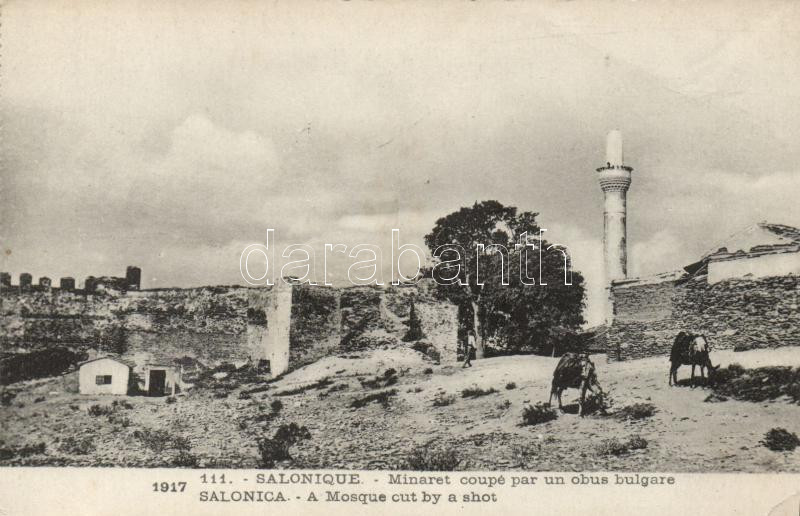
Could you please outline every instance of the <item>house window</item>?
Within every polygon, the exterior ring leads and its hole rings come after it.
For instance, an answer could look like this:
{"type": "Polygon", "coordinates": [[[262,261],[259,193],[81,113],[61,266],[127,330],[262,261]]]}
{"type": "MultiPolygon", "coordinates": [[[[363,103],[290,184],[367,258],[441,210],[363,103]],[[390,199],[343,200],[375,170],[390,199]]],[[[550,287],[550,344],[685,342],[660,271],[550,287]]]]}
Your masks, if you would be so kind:
{"type": "Polygon", "coordinates": [[[97,375],[96,378],[96,384],[99,385],[110,385],[112,382],[112,375],[97,375]]]}

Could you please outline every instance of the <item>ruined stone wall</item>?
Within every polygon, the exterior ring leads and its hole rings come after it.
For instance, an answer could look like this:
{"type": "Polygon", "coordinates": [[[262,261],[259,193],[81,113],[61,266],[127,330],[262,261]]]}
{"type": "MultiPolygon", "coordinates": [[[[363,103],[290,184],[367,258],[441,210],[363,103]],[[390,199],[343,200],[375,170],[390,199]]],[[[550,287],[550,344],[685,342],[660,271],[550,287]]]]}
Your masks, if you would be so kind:
{"type": "Polygon", "coordinates": [[[253,289],[238,287],[203,287],[192,289],[164,289],[117,294],[89,295],[58,291],[21,294],[5,293],[0,298],[0,352],[15,353],[61,347],[84,351],[114,352],[131,358],[138,363],[143,361],[169,363],[176,358],[191,357],[208,364],[236,360],[267,358],[267,354],[283,352],[288,363],[289,317],[292,290],[253,289]],[[266,328],[271,318],[273,323],[269,332],[266,328]]]}
{"type": "Polygon", "coordinates": [[[384,288],[358,287],[339,289],[317,286],[280,284],[268,288],[208,287],[185,289],[163,289],[95,294],[54,290],[47,292],[3,292],[0,296],[0,354],[13,354],[54,349],[67,349],[90,354],[116,353],[141,365],[147,363],[171,364],[174,360],[188,357],[209,365],[225,362],[268,360],[275,375],[333,354],[360,350],[413,345],[401,341],[406,331],[410,301],[414,299],[427,341],[438,350],[444,361],[456,360],[457,311],[453,305],[434,298],[432,285],[422,284],[384,288]]]}
{"type": "Polygon", "coordinates": [[[675,336],[681,330],[705,334],[715,349],[735,348],[745,349],[800,345],[800,276],[789,275],[757,279],[731,279],[710,284],[704,276],[685,281],[668,281],[652,285],[628,285],[613,288],[614,320],[607,334],[607,351],[609,360],[624,360],[668,354],[675,336]]]}
{"type": "Polygon", "coordinates": [[[407,329],[407,324],[412,297],[425,336],[423,340],[429,343],[438,351],[442,362],[453,362],[457,360],[458,337],[458,310],[456,306],[448,302],[436,298],[434,294],[435,290],[435,285],[433,281],[423,280],[414,286],[404,285],[392,287],[387,291],[385,305],[403,323],[402,330],[403,335],[407,329]]]}
{"type": "Polygon", "coordinates": [[[342,319],[339,306],[340,290],[333,288],[303,284],[294,286],[292,294],[290,339],[290,363],[292,368],[296,368],[337,352],[339,348],[341,337],[341,325],[342,319]]]}
{"type": "Polygon", "coordinates": [[[425,339],[439,351],[443,361],[455,361],[457,344],[457,309],[451,303],[434,298],[434,284],[423,280],[417,284],[381,287],[363,286],[334,289],[304,285],[295,287],[292,310],[291,365],[306,363],[334,353],[414,345],[402,341],[407,329],[410,304],[413,298],[425,335],[425,339]]]}
{"type": "Polygon", "coordinates": [[[55,342],[77,348],[96,346],[111,341],[118,330],[120,323],[120,316],[109,303],[97,296],[86,296],[69,292],[37,291],[22,293],[12,290],[5,290],[0,298],[0,351],[7,353],[22,352],[43,349],[55,342]]]}
{"type": "Polygon", "coordinates": [[[173,363],[175,359],[190,357],[208,366],[212,366],[222,362],[234,362],[246,360],[250,354],[247,348],[245,335],[240,334],[211,333],[207,332],[203,333],[181,330],[160,332],[146,331],[131,331],[126,334],[126,350],[123,356],[132,360],[139,366],[147,363],[168,365],[173,363]]]}
{"type": "Polygon", "coordinates": [[[366,333],[375,330],[383,329],[384,325],[381,316],[382,290],[374,287],[352,287],[342,289],[340,295],[340,307],[342,346],[348,347],[351,341],[360,334],[366,333]]]}
{"type": "Polygon", "coordinates": [[[290,368],[290,335],[292,296],[293,286],[281,282],[268,289],[248,289],[248,316],[249,320],[247,336],[248,340],[247,349],[253,360],[269,360],[271,373],[277,375],[282,374],[290,368]]]}

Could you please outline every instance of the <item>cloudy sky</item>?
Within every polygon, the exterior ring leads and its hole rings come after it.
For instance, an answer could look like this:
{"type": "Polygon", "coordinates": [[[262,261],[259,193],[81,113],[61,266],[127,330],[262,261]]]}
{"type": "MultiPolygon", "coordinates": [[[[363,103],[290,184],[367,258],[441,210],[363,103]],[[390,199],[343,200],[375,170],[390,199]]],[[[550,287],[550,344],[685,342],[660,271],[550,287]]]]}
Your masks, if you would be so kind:
{"type": "Polygon", "coordinates": [[[51,276],[121,275],[128,263],[142,266],[144,287],[240,283],[239,255],[247,244],[264,240],[267,228],[276,229],[276,244],[371,243],[390,250],[390,229],[399,228],[404,241],[419,243],[438,217],[477,200],[492,199],[538,213],[551,241],[567,244],[590,285],[588,320],[598,322],[602,280],[602,196],[593,170],[604,162],[604,137],[611,127],[624,131],[626,163],[635,168],[628,213],[631,273],[641,275],[679,268],[738,229],[760,220],[800,225],[800,32],[800,5],[787,2],[505,2],[169,2],[10,2],[3,4],[2,69],[3,162],[0,189],[1,270],[51,276]]]}

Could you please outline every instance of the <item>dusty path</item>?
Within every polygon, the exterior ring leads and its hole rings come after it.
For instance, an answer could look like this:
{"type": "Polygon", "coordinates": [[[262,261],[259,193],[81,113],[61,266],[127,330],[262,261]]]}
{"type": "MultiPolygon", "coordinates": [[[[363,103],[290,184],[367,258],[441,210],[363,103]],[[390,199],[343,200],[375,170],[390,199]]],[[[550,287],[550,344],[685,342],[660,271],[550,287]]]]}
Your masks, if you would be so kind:
{"type": "MultiPolygon", "coordinates": [[[[82,396],[66,392],[61,380],[31,382],[10,406],[2,408],[1,438],[7,447],[46,441],[47,453],[13,463],[163,466],[166,454],[144,449],[133,433],[147,429],[168,431],[169,435],[186,437],[200,466],[256,467],[258,459],[256,438],[273,434],[278,425],[294,421],[309,428],[312,438],[293,449],[294,461],[280,467],[331,468],[399,468],[413,449],[427,443],[450,449],[461,459],[458,469],[518,469],[583,471],[602,470],[736,472],[800,471],[800,451],[776,453],[758,444],[767,430],[778,426],[800,434],[800,407],[786,400],[758,403],[731,400],[717,403],[705,402],[709,389],[667,386],[668,361],[663,357],[620,363],[606,363],[603,356],[594,357],[601,385],[611,395],[614,410],[635,403],[652,403],[657,410],[653,416],[636,422],[610,417],[561,414],[556,420],[536,426],[520,426],[523,406],[548,399],[551,374],[557,359],[534,356],[503,357],[477,361],[468,370],[456,365],[434,366],[417,353],[406,349],[327,358],[291,374],[250,399],[238,399],[238,390],[219,400],[208,391],[191,392],[170,405],[161,398],[128,398],[133,408],[120,414],[129,421],[126,426],[86,414],[86,408],[95,403],[110,404],[110,398],[82,396]],[[383,374],[389,367],[397,370],[396,394],[385,407],[378,402],[352,409],[351,402],[379,390],[363,387],[361,381],[383,374]],[[645,438],[648,447],[617,456],[598,454],[598,446],[607,438],[626,440],[635,435],[645,438]],[[96,449],[82,456],[57,450],[62,438],[90,435],[96,449]],[[339,390],[328,393],[316,388],[288,396],[276,396],[276,392],[309,384],[327,376],[339,390]],[[472,400],[461,397],[461,390],[473,386],[498,391],[472,400]],[[278,398],[284,408],[268,421],[262,417],[270,403],[278,398]],[[454,396],[452,405],[432,406],[437,395],[454,396]]],[[[800,366],[800,347],[738,353],[715,351],[711,360],[724,366],[736,362],[748,368],[770,365],[800,366]]],[[[577,390],[564,392],[565,405],[576,400],[577,390]]],[[[687,378],[691,370],[683,367],[678,378],[687,378]]]]}

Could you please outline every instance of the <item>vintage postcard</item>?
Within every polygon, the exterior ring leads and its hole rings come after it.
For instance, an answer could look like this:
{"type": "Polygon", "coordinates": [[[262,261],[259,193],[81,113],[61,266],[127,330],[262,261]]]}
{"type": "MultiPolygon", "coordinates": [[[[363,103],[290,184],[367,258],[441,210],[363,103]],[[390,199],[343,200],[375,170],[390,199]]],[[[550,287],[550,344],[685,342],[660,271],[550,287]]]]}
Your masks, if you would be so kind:
{"type": "Polygon", "coordinates": [[[2,141],[0,175],[0,514],[90,514],[351,513],[676,514],[798,514],[800,502],[800,5],[794,2],[536,1],[136,1],[8,0],[0,14],[2,141]]]}

